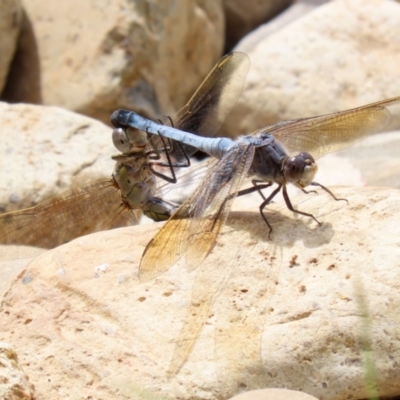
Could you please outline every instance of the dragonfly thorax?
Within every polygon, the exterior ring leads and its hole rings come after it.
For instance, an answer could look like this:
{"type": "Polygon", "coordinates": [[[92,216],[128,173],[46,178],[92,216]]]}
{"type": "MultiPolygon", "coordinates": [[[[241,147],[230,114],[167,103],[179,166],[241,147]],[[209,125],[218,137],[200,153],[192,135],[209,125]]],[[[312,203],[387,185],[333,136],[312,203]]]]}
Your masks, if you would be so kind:
{"type": "Polygon", "coordinates": [[[155,195],[156,189],[156,179],[149,167],[147,158],[145,156],[123,162],[117,162],[112,176],[114,180],[121,192],[122,200],[129,205],[129,207],[133,209],[142,208],[144,204],[148,202],[155,195]]]}
{"type": "Polygon", "coordinates": [[[265,134],[262,136],[247,139],[255,146],[254,158],[250,170],[250,172],[265,182],[274,182],[279,184],[283,183],[284,178],[282,174],[282,165],[288,157],[286,152],[282,145],[269,134],[265,134]]]}
{"type": "Polygon", "coordinates": [[[287,158],[284,164],[283,169],[283,174],[286,182],[291,183],[301,188],[303,188],[311,184],[312,180],[313,180],[318,168],[313,158],[308,152],[303,152],[297,155],[287,158]]]}

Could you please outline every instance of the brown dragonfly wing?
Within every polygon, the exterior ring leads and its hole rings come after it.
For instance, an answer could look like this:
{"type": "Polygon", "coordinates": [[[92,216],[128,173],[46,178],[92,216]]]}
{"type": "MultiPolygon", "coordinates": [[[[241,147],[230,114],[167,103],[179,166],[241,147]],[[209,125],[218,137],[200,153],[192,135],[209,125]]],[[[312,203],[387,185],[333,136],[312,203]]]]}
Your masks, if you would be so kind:
{"type": "Polygon", "coordinates": [[[265,127],[260,131],[254,134],[265,132],[273,134],[276,139],[284,145],[287,151],[291,154],[301,151],[309,152],[314,158],[318,158],[328,153],[337,151],[350,146],[356,142],[372,134],[382,131],[388,124],[391,116],[390,112],[386,107],[393,105],[400,104],[400,96],[344,111],[320,116],[286,121],[265,127]]]}
{"type": "Polygon", "coordinates": [[[225,221],[235,196],[250,167],[253,158],[254,148],[246,144],[237,147],[223,157],[208,174],[202,183],[160,230],[147,246],[142,257],[139,269],[139,277],[141,281],[148,281],[166,271],[186,253],[186,260],[191,270],[200,264],[211,250],[221,227],[225,221]],[[191,219],[186,219],[189,215],[194,217],[191,219]]]}
{"type": "Polygon", "coordinates": [[[188,248],[185,256],[189,271],[197,268],[207,256],[214,246],[219,233],[226,220],[233,202],[247,174],[252,163],[254,155],[254,147],[246,143],[242,143],[227,153],[217,164],[207,177],[204,183],[195,194],[196,200],[193,209],[193,217],[191,221],[188,237],[188,248]]]}
{"type": "Polygon", "coordinates": [[[0,244],[31,246],[50,249],[67,242],[77,237],[101,230],[136,224],[140,217],[140,211],[132,210],[122,204],[120,193],[111,180],[106,181],[100,181],[81,186],[43,202],[34,207],[18,211],[0,215],[0,244]]]}
{"type": "MultiPolygon", "coordinates": [[[[187,103],[172,119],[175,128],[201,136],[208,137],[213,137],[217,132],[237,101],[242,91],[250,64],[249,58],[245,53],[235,52],[226,55],[217,63],[187,103]]],[[[173,161],[181,162],[185,160],[184,151],[188,157],[198,150],[191,146],[183,144],[179,146],[175,143],[171,143],[172,147],[169,152],[173,161]]],[[[162,141],[159,137],[155,137],[152,141],[154,147],[159,148],[163,147],[162,141]]]]}
{"type": "MultiPolygon", "coordinates": [[[[175,218],[172,216],[165,224],[156,235],[148,244],[142,256],[139,268],[139,279],[143,282],[151,280],[166,271],[182,257],[186,250],[187,246],[187,242],[186,240],[188,228],[190,221],[189,219],[183,219],[175,218]]],[[[186,205],[185,202],[177,212],[181,211],[186,205]]]]}

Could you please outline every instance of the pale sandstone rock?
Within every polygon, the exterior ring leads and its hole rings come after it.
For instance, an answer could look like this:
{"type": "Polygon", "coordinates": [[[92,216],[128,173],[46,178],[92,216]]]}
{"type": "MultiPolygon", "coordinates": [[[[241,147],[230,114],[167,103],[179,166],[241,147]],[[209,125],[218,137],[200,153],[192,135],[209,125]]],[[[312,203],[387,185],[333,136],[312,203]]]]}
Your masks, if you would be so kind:
{"type": "Polygon", "coordinates": [[[111,138],[112,130],[100,122],[59,108],[28,105],[24,104],[12,105],[5,103],[0,103],[0,124],[2,128],[2,135],[0,167],[1,174],[0,185],[0,207],[2,211],[11,211],[17,209],[29,207],[43,200],[70,188],[71,186],[98,179],[110,178],[112,173],[115,162],[110,157],[118,151],[113,146],[111,138]]]}
{"type": "Polygon", "coordinates": [[[261,25],[256,29],[252,30],[251,33],[243,37],[241,41],[237,45],[235,50],[250,53],[259,41],[263,40],[268,36],[283,28],[297,19],[303,16],[317,7],[331,0],[299,0],[290,5],[290,6],[274,18],[266,23],[261,25]]]}
{"type": "Polygon", "coordinates": [[[0,398],[6,400],[29,400],[34,398],[34,385],[30,383],[28,377],[19,365],[18,358],[16,353],[10,344],[4,342],[0,342],[0,398]]]}
{"type": "Polygon", "coordinates": [[[324,223],[321,227],[306,217],[295,217],[281,205],[273,204],[268,209],[267,216],[274,229],[271,242],[267,240],[267,229],[257,211],[232,213],[214,251],[195,273],[187,273],[183,260],[159,278],[147,283],[139,283],[137,276],[139,260],[145,246],[160,226],[155,224],[104,232],[78,239],[38,257],[11,286],[3,298],[0,315],[0,340],[11,341],[25,352],[21,354],[21,364],[37,386],[37,399],[82,397],[132,399],[151,397],[152,393],[174,399],[226,399],[245,390],[270,387],[282,387],[307,393],[320,399],[367,398],[365,376],[368,367],[365,361],[369,356],[376,371],[375,378],[381,397],[400,391],[400,369],[394,356],[399,350],[400,319],[398,314],[400,261],[400,192],[395,189],[369,188],[331,188],[337,195],[349,199],[349,204],[334,201],[326,194],[304,196],[292,199],[299,209],[313,214],[324,223]],[[167,378],[167,368],[179,370],[176,376],[167,378]],[[361,350],[361,343],[370,344],[370,353],[361,350]],[[193,352],[187,354],[194,343],[193,352]]]}
{"type": "Polygon", "coordinates": [[[305,393],[283,389],[261,389],[258,390],[247,392],[241,394],[233,397],[229,400],[317,400],[316,398],[305,393]]]}
{"type": "Polygon", "coordinates": [[[331,154],[318,160],[319,167],[318,178],[323,183],[327,185],[351,185],[356,184],[356,180],[359,179],[359,185],[375,186],[400,188],[400,160],[399,156],[400,152],[400,132],[396,131],[372,136],[361,142],[340,152],[331,154]]]}
{"type": "Polygon", "coordinates": [[[256,0],[245,1],[237,0],[224,0],[224,7],[226,23],[226,47],[230,50],[234,44],[238,42],[242,37],[259,25],[269,20],[281,12],[293,2],[293,0],[266,0],[262,1],[256,0]]]}
{"type": "MultiPolygon", "coordinates": [[[[37,45],[36,57],[32,62],[39,60],[40,78],[40,96],[44,104],[60,106],[92,116],[108,123],[111,112],[118,107],[132,109],[153,117],[170,114],[182,106],[221,55],[223,44],[223,9],[221,1],[207,0],[201,2],[182,0],[171,0],[158,2],[118,0],[89,2],[73,1],[50,3],[38,0],[25,0],[24,5],[37,45]]],[[[12,85],[13,101],[25,102],[24,96],[28,91],[27,86],[37,84],[33,76],[31,82],[15,80],[12,85]]],[[[34,53],[25,56],[35,57],[34,53]]],[[[26,40],[32,40],[27,35],[26,40]]],[[[36,97],[31,93],[30,98],[36,97]]]]}
{"type": "Polygon", "coordinates": [[[2,0],[0,8],[0,55],[1,53],[0,62],[0,93],[1,93],[5,84],[11,62],[16,48],[22,15],[21,0],[2,0]]]}
{"type": "MultiPolygon", "coordinates": [[[[248,53],[251,60],[251,66],[243,93],[236,107],[226,122],[223,132],[233,134],[251,132],[269,124],[282,120],[314,116],[347,109],[391,97],[400,95],[398,87],[393,82],[399,81],[400,45],[400,4],[389,0],[336,0],[321,6],[274,34],[261,41],[248,53]]],[[[399,112],[393,121],[399,126],[399,112]]]]}

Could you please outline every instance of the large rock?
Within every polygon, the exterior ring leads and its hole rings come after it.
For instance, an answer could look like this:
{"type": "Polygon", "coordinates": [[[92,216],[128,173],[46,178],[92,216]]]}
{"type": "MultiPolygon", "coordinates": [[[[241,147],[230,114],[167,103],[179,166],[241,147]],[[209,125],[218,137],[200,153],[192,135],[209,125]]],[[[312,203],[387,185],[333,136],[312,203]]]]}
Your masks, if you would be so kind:
{"type": "Polygon", "coordinates": [[[224,0],[224,6],[226,25],[226,47],[229,50],[246,34],[261,24],[271,19],[281,12],[293,2],[293,0],[263,0],[265,1],[252,0],[244,2],[240,0],[224,0]]]}
{"type": "Polygon", "coordinates": [[[60,106],[92,116],[108,123],[111,112],[117,108],[133,109],[152,117],[170,114],[182,106],[221,55],[223,46],[223,9],[221,1],[207,0],[199,3],[194,0],[171,0],[159,2],[137,1],[99,1],[95,3],[75,0],[49,5],[47,1],[25,0],[24,6],[31,28],[31,35],[24,35],[25,42],[21,43],[29,60],[21,58],[21,65],[39,64],[40,88],[36,85],[38,77],[13,74],[14,82],[10,84],[8,100],[23,102],[28,99],[41,98],[44,104],[60,106]],[[31,52],[32,46],[26,46],[26,42],[35,44],[37,52],[31,52]],[[41,91],[36,96],[31,90],[41,91]]]}
{"type": "Polygon", "coordinates": [[[5,84],[11,62],[17,45],[17,41],[22,17],[22,13],[21,2],[18,0],[2,0],[0,8],[0,55],[1,53],[0,62],[0,95],[5,84]]]}
{"type": "Polygon", "coordinates": [[[336,195],[348,198],[349,204],[335,201],[325,194],[296,197],[292,199],[299,209],[313,213],[323,224],[319,226],[307,217],[296,217],[281,204],[272,204],[266,212],[273,229],[272,240],[268,241],[268,231],[257,211],[232,213],[214,251],[195,273],[186,272],[183,260],[160,277],[147,283],[140,283],[137,276],[139,261],[144,248],[160,226],[155,224],[104,232],[81,238],[40,256],[15,280],[3,298],[0,313],[0,340],[12,341],[17,348],[23,348],[21,364],[37,388],[37,399],[77,397],[132,399],[154,395],[179,399],[224,399],[244,391],[266,387],[283,387],[304,392],[323,400],[361,399],[367,397],[366,374],[371,370],[380,395],[387,396],[400,392],[400,369],[394,356],[399,351],[400,319],[397,311],[400,251],[399,242],[400,192],[395,189],[370,188],[332,188],[336,195]],[[178,373],[167,377],[167,370],[178,373]]]}
{"type": "Polygon", "coordinates": [[[0,398],[6,400],[29,400],[34,399],[34,385],[29,382],[29,379],[19,365],[17,354],[10,344],[2,342],[0,342],[0,398]]]}
{"type": "MultiPolygon", "coordinates": [[[[246,48],[252,63],[243,93],[235,109],[229,117],[223,131],[230,134],[248,133],[274,122],[289,119],[314,116],[344,110],[387,98],[400,95],[399,87],[392,83],[399,81],[400,47],[400,4],[389,0],[375,0],[357,1],[335,0],[315,9],[278,32],[258,41],[252,49],[246,48]]],[[[400,112],[397,113],[396,125],[400,124],[400,112]]]]}
{"type": "Polygon", "coordinates": [[[246,53],[251,52],[253,48],[257,45],[259,41],[265,40],[266,37],[276,32],[311,11],[315,8],[331,0],[298,0],[292,4],[274,18],[266,23],[251,31],[251,33],[243,37],[236,49],[246,53]]]}
{"type": "Polygon", "coordinates": [[[0,124],[2,128],[2,146],[3,152],[0,162],[1,177],[0,182],[0,208],[3,212],[32,206],[47,198],[55,195],[75,185],[98,179],[110,178],[112,173],[115,162],[110,157],[118,151],[113,146],[111,136],[112,130],[100,122],[59,108],[28,105],[24,104],[12,105],[5,103],[0,103],[0,124]]]}

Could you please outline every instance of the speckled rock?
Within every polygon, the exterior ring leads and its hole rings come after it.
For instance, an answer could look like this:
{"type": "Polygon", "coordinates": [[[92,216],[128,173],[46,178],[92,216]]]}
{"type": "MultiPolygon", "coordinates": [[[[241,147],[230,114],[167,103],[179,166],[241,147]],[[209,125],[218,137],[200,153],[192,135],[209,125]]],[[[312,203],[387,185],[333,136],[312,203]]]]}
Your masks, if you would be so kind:
{"type": "Polygon", "coordinates": [[[51,5],[46,0],[24,0],[24,7],[32,30],[27,29],[21,46],[26,50],[20,61],[22,65],[33,64],[40,72],[40,76],[13,74],[14,82],[9,84],[7,101],[22,102],[37,98],[47,105],[56,105],[94,117],[108,123],[111,112],[118,108],[132,109],[153,117],[170,114],[180,108],[222,54],[224,21],[222,1],[206,0],[198,3],[194,0],[134,1],[125,0],[86,2],[72,0],[51,5]],[[36,51],[31,52],[32,47],[25,43],[35,44],[36,51]],[[40,87],[36,86],[39,77],[40,87]]]}
{"type": "Polygon", "coordinates": [[[30,383],[28,377],[19,365],[18,358],[16,353],[10,344],[4,342],[0,342],[0,398],[6,400],[29,400],[34,399],[34,385],[30,383]]]}
{"type": "MultiPolygon", "coordinates": [[[[392,83],[399,80],[400,46],[400,4],[390,0],[335,0],[316,8],[301,18],[263,40],[259,40],[248,53],[251,61],[251,66],[243,93],[236,107],[227,120],[223,132],[230,135],[251,132],[269,124],[283,120],[313,116],[344,110],[400,95],[399,88],[392,83]]],[[[398,128],[400,124],[400,113],[397,109],[394,120],[398,128]]]]}
{"type": "Polygon", "coordinates": [[[75,185],[98,179],[110,178],[115,164],[110,157],[118,151],[113,146],[111,138],[112,130],[100,122],[84,116],[54,107],[37,106],[22,104],[11,105],[6,103],[0,103],[0,124],[2,128],[2,136],[0,164],[0,208],[2,212],[30,207],[75,185]]]}
{"type": "Polygon", "coordinates": [[[400,301],[397,283],[400,278],[400,249],[399,240],[400,192],[395,189],[369,188],[331,188],[338,196],[347,198],[349,202],[336,202],[325,194],[294,197],[291,201],[301,210],[313,213],[323,224],[319,226],[309,218],[295,217],[281,204],[272,204],[267,211],[267,216],[274,229],[269,242],[266,228],[257,211],[232,213],[211,255],[194,273],[186,272],[183,259],[161,276],[147,283],[140,283],[137,276],[139,261],[144,248],[158,228],[157,224],[114,230],[83,237],[40,256],[14,281],[3,297],[0,310],[0,340],[11,341],[24,351],[21,355],[21,365],[35,383],[37,400],[81,397],[131,399],[155,396],[178,399],[225,399],[246,390],[270,387],[283,387],[304,392],[323,400],[361,399],[367,397],[365,379],[366,370],[372,371],[381,397],[399,392],[400,370],[394,356],[399,350],[400,321],[396,306],[400,301]]]}

